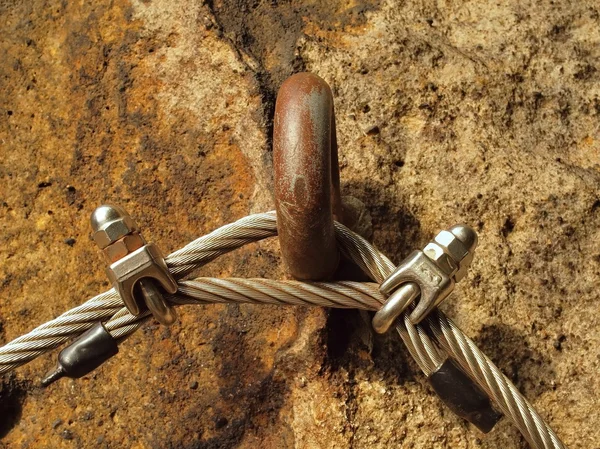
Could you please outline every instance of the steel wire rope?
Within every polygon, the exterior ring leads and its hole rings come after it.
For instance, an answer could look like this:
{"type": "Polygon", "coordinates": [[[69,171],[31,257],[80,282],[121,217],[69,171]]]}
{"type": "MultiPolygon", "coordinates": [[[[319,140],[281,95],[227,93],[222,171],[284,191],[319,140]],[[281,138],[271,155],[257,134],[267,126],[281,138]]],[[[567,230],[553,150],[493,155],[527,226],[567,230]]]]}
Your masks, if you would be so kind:
{"type": "MultiPolygon", "coordinates": [[[[166,297],[174,304],[197,304],[237,302],[272,304],[309,305],[377,310],[385,300],[378,290],[378,284],[361,284],[349,282],[325,283],[305,283],[293,281],[275,281],[260,279],[212,279],[180,280],[197,268],[219,256],[246,244],[276,235],[276,219],[274,211],[262,214],[250,215],[199,238],[166,258],[167,265],[180,284],[177,294],[166,297]]],[[[443,362],[440,347],[458,362],[466,373],[484,389],[508,418],[512,420],[532,446],[537,449],[561,449],[566,447],[554,432],[510,381],[456,325],[440,311],[436,310],[426,318],[424,324],[415,325],[409,320],[406,312],[398,319],[396,328],[409,351],[426,375],[430,375],[443,362]]],[[[121,340],[134,332],[150,317],[149,311],[133,317],[125,308],[115,291],[110,289],[0,348],[0,374],[7,372],[58,346],[92,326],[95,322],[108,320],[105,326],[114,338],[121,340]]],[[[337,222],[336,234],[340,250],[375,281],[380,284],[395,268],[391,261],[367,241],[337,222]]]]}

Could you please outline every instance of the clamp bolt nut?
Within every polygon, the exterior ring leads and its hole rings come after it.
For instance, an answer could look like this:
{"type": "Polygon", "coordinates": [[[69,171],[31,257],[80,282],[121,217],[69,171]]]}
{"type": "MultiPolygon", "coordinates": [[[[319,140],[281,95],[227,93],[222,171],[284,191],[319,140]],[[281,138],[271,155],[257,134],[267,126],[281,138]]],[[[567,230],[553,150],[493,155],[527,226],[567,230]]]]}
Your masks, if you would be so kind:
{"type": "Polygon", "coordinates": [[[93,238],[99,248],[103,250],[110,245],[129,234],[139,233],[139,229],[134,221],[125,210],[118,206],[114,205],[102,205],[96,209],[92,215],[91,220],[92,227],[94,231],[93,238]]]}

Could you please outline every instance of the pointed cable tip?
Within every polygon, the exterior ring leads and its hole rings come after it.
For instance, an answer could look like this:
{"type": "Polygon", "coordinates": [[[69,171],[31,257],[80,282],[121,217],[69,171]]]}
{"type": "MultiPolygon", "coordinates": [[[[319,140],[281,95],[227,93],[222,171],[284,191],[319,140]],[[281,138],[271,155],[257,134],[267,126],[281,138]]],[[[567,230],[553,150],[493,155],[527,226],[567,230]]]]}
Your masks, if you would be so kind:
{"type": "Polygon", "coordinates": [[[42,379],[41,384],[42,387],[47,387],[54,382],[63,377],[67,374],[66,373],[62,367],[63,366],[58,365],[54,370],[50,372],[42,379]]]}

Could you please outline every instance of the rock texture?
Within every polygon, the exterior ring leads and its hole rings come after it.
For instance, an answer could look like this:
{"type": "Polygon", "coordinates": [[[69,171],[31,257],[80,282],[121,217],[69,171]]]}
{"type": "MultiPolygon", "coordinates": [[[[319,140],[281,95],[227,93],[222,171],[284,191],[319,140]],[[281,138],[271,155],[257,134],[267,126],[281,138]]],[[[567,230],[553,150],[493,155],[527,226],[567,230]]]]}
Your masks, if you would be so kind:
{"type": "MultiPolygon", "coordinates": [[[[216,227],[252,212],[272,209],[271,142],[273,105],[278,85],[294,71],[311,70],[329,81],[335,94],[343,192],[364,201],[373,219],[373,241],[396,261],[423,244],[438,230],[459,221],[474,225],[480,233],[480,248],[469,276],[443,307],[514,381],[571,448],[599,449],[600,293],[600,10],[596,2],[510,1],[501,2],[337,1],[282,2],[261,0],[65,2],[1,0],[0,15],[0,342],[6,342],[108,287],[102,261],[89,236],[88,214],[99,204],[108,200],[124,204],[146,230],[145,235],[169,252],[216,227]]],[[[505,421],[485,436],[452,415],[434,395],[395,335],[374,338],[359,313],[297,308],[212,306],[180,310],[181,324],[169,329],[150,324],[122,345],[120,354],[86,379],[61,381],[46,390],[38,388],[39,379],[56,361],[47,355],[1,379],[0,391],[0,446],[8,448],[284,448],[500,448],[527,447],[515,428],[505,421]]],[[[276,240],[242,249],[201,269],[202,275],[284,277],[276,240]]]]}

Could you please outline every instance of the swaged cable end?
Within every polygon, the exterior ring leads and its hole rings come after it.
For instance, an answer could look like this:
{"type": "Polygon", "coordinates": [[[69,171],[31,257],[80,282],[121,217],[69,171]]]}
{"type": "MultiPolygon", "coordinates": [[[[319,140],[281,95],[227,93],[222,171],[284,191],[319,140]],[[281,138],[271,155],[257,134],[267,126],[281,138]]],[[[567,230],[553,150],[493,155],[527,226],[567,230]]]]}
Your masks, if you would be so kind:
{"type": "Polygon", "coordinates": [[[100,321],[91,328],[85,332],[59,353],[58,362],[56,369],[48,374],[41,382],[42,386],[46,387],[62,377],[79,378],[91,372],[113,356],[118,353],[118,347],[117,342],[100,321]]]}
{"type": "Polygon", "coordinates": [[[428,377],[428,381],[441,400],[458,416],[466,420],[474,425],[483,433],[489,433],[502,417],[501,413],[494,409],[487,394],[468,376],[463,371],[452,359],[446,359],[440,367],[428,377]]]}
{"type": "Polygon", "coordinates": [[[41,384],[42,387],[46,387],[58,380],[66,376],[66,373],[63,367],[59,364],[55,369],[51,371],[42,379],[41,384]]]}

